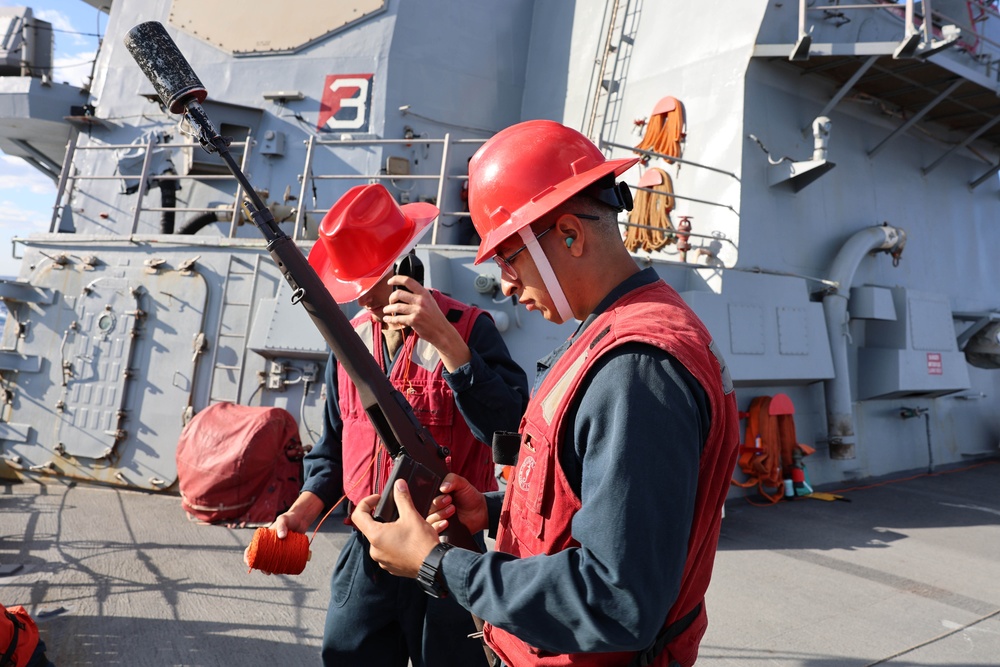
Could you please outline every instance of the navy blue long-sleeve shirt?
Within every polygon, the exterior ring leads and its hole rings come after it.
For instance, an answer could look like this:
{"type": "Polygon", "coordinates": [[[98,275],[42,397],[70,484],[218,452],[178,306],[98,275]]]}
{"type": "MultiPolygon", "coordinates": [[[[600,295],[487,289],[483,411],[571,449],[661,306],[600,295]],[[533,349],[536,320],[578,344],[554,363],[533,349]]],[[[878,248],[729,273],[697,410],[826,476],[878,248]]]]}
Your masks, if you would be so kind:
{"type": "MultiPolygon", "coordinates": [[[[444,369],[441,374],[454,393],[456,406],[475,437],[489,447],[494,431],[516,431],[527,404],[528,386],[526,373],[511,357],[505,343],[491,318],[481,313],[473,324],[468,343],[471,353],[471,360],[451,373],[444,369]]],[[[304,460],[304,482],[302,490],[316,494],[328,508],[342,495],[342,429],[337,382],[337,363],[332,351],[325,372],[326,399],[323,432],[319,440],[304,460]]],[[[393,362],[388,362],[386,372],[391,373],[393,362]]]]}
{"type": "MultiPolygon", "coordinates": [[[[518,559],[503,553],[478,554],[460,549],[449,550],[441,565],[446,584],[458,602],[482,618],[538,648],[558,653],[642,650],[651,645],[679,591],[694,509],[700,456],[710,428],[709,400],[698,382],[679,362],[658,347],[631,342],[609,352],[589,373],[570,408],[559,462],[583,504],[572,522],[572,534],[581,545],[555,554],[518,559]]],[[[629,291],[659,279],[651,268],[630,277],[604,299],[576,333],[584,330],[600,313],[629,291]]],[[[540,363],[535,387],[569,345],[569,341],[540,363]]],[[[498,517],[502,493],[487,494],[491,518],[498,517]]]]}

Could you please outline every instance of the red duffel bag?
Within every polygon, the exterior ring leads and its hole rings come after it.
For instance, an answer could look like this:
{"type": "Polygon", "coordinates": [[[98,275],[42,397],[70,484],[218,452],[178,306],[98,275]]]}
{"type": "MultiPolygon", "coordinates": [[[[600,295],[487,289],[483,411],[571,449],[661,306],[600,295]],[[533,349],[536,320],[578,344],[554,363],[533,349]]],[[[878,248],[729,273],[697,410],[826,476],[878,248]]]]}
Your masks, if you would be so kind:
{"type": "Polygon", "coordinates": [[[294,502],[301,490],[303,449],[295,419],[287,410],[275,407],[253,407],[221,402],[212,405],[195,415],[182,431],[176,453],[179,486],[183,509],[194,519],[208,523],[221,523],[229,525],[267,525],[294,502]]]}

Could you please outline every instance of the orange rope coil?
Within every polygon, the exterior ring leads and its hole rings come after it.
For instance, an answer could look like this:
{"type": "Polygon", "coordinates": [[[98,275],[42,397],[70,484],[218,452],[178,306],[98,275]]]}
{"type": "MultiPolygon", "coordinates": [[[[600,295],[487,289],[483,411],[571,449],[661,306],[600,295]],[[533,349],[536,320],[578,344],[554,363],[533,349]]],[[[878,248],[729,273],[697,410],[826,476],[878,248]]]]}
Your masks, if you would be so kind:
{"type": "MultiPolygon", "coordinates": [[[[249,566],[248,574],[255,568],[270,574],[301,574],[311,557],[310,546],[321,526],[330,515],[347,497],[346,492],[324,515],[314,529],[310,539],[303,533],[289,531],[284,540],[278,538],[276,532],[268,527],[261,527],[257,529],[246,551],[246,559],[249,566]]],[[[353,483],[348,493],[356,487],[373,467],[376,460],[374,456],[368,466],[353,483]]]]}
{"type": "Polygon", "coordinates": [[[256,530],[249,547],[247,559],[250,569],[258,569],[269,574],[291,574],[296,575],[302,572],[311,556],[309,539],[305,534],[292,531],[289,532],[284,540],[279,539],[273,528],[261,527],[256,530]]]}

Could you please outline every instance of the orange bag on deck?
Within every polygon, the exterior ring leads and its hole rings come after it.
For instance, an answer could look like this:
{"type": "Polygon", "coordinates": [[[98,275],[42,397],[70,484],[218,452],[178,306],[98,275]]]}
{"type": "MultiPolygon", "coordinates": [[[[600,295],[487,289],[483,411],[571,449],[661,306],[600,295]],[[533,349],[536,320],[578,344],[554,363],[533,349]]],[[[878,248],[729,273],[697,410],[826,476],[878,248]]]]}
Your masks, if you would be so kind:
{"type": "Polygon", "coordinates": [[[224,523],[230,525],[267,525],[294,502],[301,490],[303,450],[296,421],[288,411],[274,407],[252,407],[223,402],[210,406],[196,415],[182,430],[176,454],[179,486],[184,510],[193,518],[208,523],[224,523]]]}
{"type": "Polygon", "coordinates": [[[32,658],[39,641],[39,631],[34,621],[22,606],[14,606],[7,608],[0,604],[0,667],[26,667],[32,658]]]}

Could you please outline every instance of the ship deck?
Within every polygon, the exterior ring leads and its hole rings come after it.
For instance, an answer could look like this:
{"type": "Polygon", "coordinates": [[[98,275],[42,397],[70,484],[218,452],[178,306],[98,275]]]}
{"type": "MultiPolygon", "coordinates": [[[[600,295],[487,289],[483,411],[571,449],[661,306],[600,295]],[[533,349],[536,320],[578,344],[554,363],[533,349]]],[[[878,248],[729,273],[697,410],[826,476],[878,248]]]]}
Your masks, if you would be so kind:
{"type": "MultiPolygon", "coordinates": [[[[728,501],[714,579],[707,599],[711,625],[702,645],[699,667],[764,665],[780,667],[997,665],[1000,654],[1000,497],[1000,466],[991,461],[941,473],[889,480],[838,493],[851,502],[805,499],[763,507],[738,499],[728,501]]],[[[348,529],[331,516],[315,539],[307,570],[300,576],[266,576],[246,571],[241,555],[252,534],[251,530],[199,525],[188,521],[175,496],[69,484],[0,483],[0,602],[24,605],[37,619],[49,658],[59,667],[99,665],[202,666],[317,664],[328,590],[328,577],[348,529]]]]}

